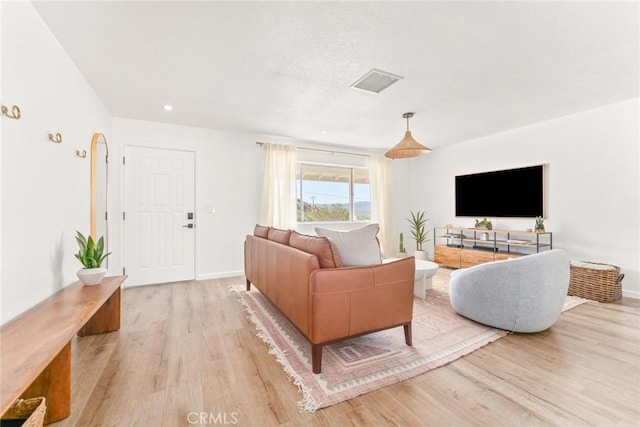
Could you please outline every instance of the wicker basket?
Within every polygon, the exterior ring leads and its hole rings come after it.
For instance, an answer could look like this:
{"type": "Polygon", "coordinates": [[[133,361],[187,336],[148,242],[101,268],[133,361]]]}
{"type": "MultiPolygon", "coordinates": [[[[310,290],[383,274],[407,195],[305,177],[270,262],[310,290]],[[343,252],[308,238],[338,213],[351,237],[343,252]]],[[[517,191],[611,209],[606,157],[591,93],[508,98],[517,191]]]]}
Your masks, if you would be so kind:
{"type": "Polygon", "coordinates": [[[46,410],[45,397],[36,397],[38,398],[18,399],[14,404],[2,417],[1,422],[2,426],[42,427],[43,426],[46,410]]]}
{"type": "Polygon", "coordinates": [[[620,268],[613,265],[591,262],[576,262],[572,261],[570,265],[570,280],[568,294],[600,302],[610,302],[622,298],[622,288],[621,284],[624,274],[620,274],[620,268]]]}

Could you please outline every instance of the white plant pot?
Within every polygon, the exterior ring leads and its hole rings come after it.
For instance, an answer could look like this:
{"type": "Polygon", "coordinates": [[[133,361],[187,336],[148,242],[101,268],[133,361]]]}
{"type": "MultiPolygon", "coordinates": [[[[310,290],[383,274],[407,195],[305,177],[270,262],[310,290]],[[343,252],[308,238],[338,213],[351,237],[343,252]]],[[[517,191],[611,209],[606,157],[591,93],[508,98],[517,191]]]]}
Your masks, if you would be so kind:
{"type": "Polygon", "coordinates": [[[416,250],[414,253],[414,257],[417,259],[424,260],[428,260],[428,255],[426,251],[422,250],[423,251],[416,250]]]}
{"type": "Polygon", "coordinates": [[[83,268],[77,271],[77,275],[80,281],[85,285],[96,285],[100,283],[107,273],[107,268],[83,268]]]}

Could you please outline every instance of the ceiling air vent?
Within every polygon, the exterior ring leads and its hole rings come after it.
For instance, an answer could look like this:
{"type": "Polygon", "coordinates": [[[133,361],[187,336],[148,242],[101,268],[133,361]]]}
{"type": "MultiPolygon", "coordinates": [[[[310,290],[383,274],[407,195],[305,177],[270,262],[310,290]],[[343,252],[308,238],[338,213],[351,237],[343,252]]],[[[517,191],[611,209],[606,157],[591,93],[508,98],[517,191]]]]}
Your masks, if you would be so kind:
{"type": "Polygon", "coordinates": [[[372,69],[362,77],[355,82],[350,87],[361,90],[374,93],[379,93],[394,83],[403,78],[403,77],[379,70],[375,69],[372,69]]]}

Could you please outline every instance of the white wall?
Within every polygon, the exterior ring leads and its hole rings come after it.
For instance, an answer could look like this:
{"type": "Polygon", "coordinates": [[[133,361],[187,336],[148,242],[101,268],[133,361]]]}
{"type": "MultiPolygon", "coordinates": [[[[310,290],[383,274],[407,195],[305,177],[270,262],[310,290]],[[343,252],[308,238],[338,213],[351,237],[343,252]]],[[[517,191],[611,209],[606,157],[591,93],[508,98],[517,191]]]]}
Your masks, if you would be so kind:
{"type": "MultiPolygon", "coordinates": [[[[410,210],[426,210],[428,219],[432,213],[427,207],[420,206],[415,203],[411,184],[412,170],[414,164],[418,160],[399,159],[393,161],[393,174],[395,193],[393,196],[395,207],[396,220],[394,226],[394,248],[399,252],[399,234],[403,232],[404,244],[407,253],[412,254],[416,249],[415,240],[410,239],[410,226],[406,219],[410,217],[410,210]]],[[[431,245],[428,241],[422,248],[426,249],[431,245]]],[[[427,222],[427,228],[432,227],[433,221],[427,222]]]]}
{"type": "MultiPolygon", "coordinates": [[[[546,163],[548,167],[545,229],[553,233],[554,248],[566,249],[571,259],[608,263],[620,266],[626,276],[623,282],[623,292],[625,296],[640,298],[640,171],[639,99],[627,101],[438,149],[426,156],[410,160],[411,208],[426,210],[432,220],[430,226],[442,226],[449,223],[459,226],[473,226],[474,218],[456,218],[454,210],[454,177],[457,175],[546,163]]],[[[533,221],[491,218],[494,228],[515,229],[533,228],[533,221]]],[[[490,189],[501,192],[508,198],[509,188],[490,189]]]]}
{"type": "MultiPolygon", "coordinates": [[[[123,192],[121,156],[125,145],[193,151],[196,157],[196,278],[201,279],[243,274],[243,246],[245,235],[252,232],[259,218],[263,170],[264,152],[254,143],[259,140],[256,135],[224,132],[215,130],[119,118],[113,118],[113,136],[110,140],[110,156],[114,156],[111,186],[122,196],[123,192]],[[214,207],[215,213],[207,212],[207,207],[214,207]]],[[[110,224],[111,249],[122,254],[123,229],[121,218],[122,197],[112,204],[115,220],[110,224]]],[[[117,256],[113,261],[121,269],[123,260],[117,256]]]]}
{"type": "Polygon", "coordinates": [[[111,115],[62,48],[29,2],[0,2],[2,43],[2,105],[18,105],[22,112],[21,120],[2,119],[1,166],[2,205],[1,232],[1,321],[4,323],[77,279],[75,273],[81,266],[73,255],[78,250],[74,238],[76,229],[89,234],[90,196],[90,161],[75,156],[76,149],[89,151],[93,132],[111,133],[111,115]],[[47,136],[48,131],[61,133],[63,141],[60,145],[49,142],[47,136]]]}
{"type": "MultiPolygon", "coordinates": [[[[245,133],[232,133],[208,129],[120,118],[113,118],[113,137],[109,142],[110,152],[111,162],[110,171],[112,175],[111,186],[123,192],[121,159],[123,147],[128,145],[192,151],[196,153],[196,245],[197,249],[196,278],[203,279],[243,274],[244,263],[243,248],[245,235],[252,232],[255,224],[259,222],[265,151],[256,145],[256,141],[294,145],[298,147],[331,149],[331,148],[296,140],[245,133]],[[206,211],[209,206],[217,211],[213,214],[206,211]]],[[[114,219],[110,224],[111,247],[115,252],[110,261],[121,271],[123,261],[117,253],[122,253],[123,231],[121,216],[122,193],[117,200],[110,203],[116,213],[110,216],[114,219]]],[[[321,153],[301,150],[300,159],[337,164],[366,164],[366,159],[362,157],[335,160],[335,156],[326,155],[324,161],[321,153]]],[[[348,230],[363,226],[363,223],[331,223],[330,228],[348,230]]],[[[299,231],[308,234],[315,234],[314,228],[324,224],[315,223],[298,226],[299,231]]]]}
{"type": "MultiPolygon", "coordinates": [[[[2,198],[3,193],[2,186],[3,188],[2,169],[2,147],[4,144],[4,121],[2,117],[0,117],[0,135],[2,138],[0,141],[0,324],[4,322],[2,303],[3,299],[2,282],[3,262],[3,253],[2,249],[4,240],[2,231],[3,227],[2,225],[3,197],[2,198]]],[[[2,28],[4,28],[3,24],[3,10],[2,3],[0,3],[0,57],[4,41],[2,28]]],[[[3,69],[1,61],[0,63],[0,100],[5,100],[3,88],[3,69]]]]}

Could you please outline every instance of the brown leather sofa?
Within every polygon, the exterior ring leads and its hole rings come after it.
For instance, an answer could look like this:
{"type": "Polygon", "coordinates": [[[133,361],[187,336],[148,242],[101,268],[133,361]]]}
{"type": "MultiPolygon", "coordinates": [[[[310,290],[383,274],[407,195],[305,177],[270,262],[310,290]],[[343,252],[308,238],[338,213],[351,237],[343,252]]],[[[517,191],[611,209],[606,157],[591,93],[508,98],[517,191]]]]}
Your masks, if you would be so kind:
{"type": "Polygon", "coordinates": [[[249,291],[252,283],[289,319],[310,342],[312,347],[312,367],[314,373],[321,373],[322,350],[325,345],[348,338],[403,325],[406,345],[412,345],[411,330],[415,260],[411,257],[388,263],[365,266],[343,267],[338,251],[328,238],[302,235],[294,231],[257,226],[253,235],[247,235],[244,248],[246,284],[249,291]]]}

